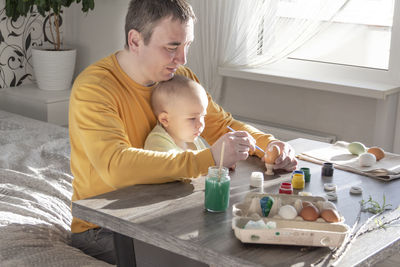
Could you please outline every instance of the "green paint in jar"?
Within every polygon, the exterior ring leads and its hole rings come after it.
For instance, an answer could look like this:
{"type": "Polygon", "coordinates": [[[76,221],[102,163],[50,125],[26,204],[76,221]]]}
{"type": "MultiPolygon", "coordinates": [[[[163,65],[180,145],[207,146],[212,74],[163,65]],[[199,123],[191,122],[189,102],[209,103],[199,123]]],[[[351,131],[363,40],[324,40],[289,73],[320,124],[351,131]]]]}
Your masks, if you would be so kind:
{"type": "Polygon", "coordinates": [[[208,170],[208,174],[206,178],[205,185],[205,207],[207,211],[214,212],[222,212],[226,210],[229,205],[230,189],[230,183],[229,170],[223,166],[219,172],[219,167],[211,166],[208,170]]]}

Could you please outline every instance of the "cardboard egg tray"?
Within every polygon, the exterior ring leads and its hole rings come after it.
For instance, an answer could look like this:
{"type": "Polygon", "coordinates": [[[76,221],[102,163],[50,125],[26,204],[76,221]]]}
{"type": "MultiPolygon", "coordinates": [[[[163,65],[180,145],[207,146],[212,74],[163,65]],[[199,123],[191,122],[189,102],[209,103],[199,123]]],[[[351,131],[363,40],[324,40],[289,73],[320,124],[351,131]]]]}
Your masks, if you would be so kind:
{"type": "Polygon", "coordinates": [[[339,223],[327,223],[322,218],[318,218],[317,221],[310,222],[304,220],[299,216],[292,220],[287,220],[282,218],[278,215],[279,207],[288,204],[293,205],[298,199],[311,202],[316,205],[327,200],[325,198],[316,196],[304,196],[280,194],[271,194],[251,192],[246,195],[244,202],[233,204],[233,213],[234,217],[232,223],[232,227],[236,237],[242,242],[247,243],[272,244],[308,246],[331,247],[339,247],[349,232],[349,228],[344,222],[343,216],[339,223]],[[253,211],[250,206],[254,198],[260,199],[265,196],[270,196],[275,200],[268,217],[259,216],[262,214],[253,211]],[[243,229],[247,222],[251,220],[255,221],[261,219],[265,222],[263,223],[275,222],[277,228],[269,229],[243,229]]]}

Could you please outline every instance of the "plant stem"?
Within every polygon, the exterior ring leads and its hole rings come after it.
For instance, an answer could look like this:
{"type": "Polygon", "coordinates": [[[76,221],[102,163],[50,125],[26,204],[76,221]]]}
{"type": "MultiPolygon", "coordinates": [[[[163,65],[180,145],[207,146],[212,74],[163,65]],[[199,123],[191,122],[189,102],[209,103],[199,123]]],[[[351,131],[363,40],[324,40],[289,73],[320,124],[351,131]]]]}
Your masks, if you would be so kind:
{"type": "Polygon", "coordinates": [[[51,19],[51,17],[55,15],[54,14],[52,15],[50,13],[49,18],[50,32],[52,39],[52,40],[54,47],[55,51],[57,49],[56,46],[54,35],[53,30],[51,19]]]}
{"type": "Polygon", "coordinates": [[[59,18],[60,18],[58,14],[54,14],[55,18],[55,30],[57,38],[56,45],[56,50],[60,50],[60,39],[59,22],[60,21],[59,18]]]}

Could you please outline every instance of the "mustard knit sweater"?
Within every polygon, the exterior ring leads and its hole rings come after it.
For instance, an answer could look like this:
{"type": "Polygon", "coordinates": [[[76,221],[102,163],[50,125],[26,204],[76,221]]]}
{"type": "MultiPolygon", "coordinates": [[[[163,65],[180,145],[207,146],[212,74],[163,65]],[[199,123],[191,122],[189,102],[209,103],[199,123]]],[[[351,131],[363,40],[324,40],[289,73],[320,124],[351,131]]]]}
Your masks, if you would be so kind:
{"type": "MultiPolygon", "coordinates": [[[[117,61],[115,53],[86,68],[75,80],[71,93],[69,111],[69,129],[71,149],[71,170],[74,177],[72,201],[90,197],[135,184],[155,184],[175,181],[182,177],[197,177],[201,174],[206,174],[209,166],[215,165],[210,149],[177,153],[159,152],[143,149],[145,139],[157,122],[150,105],[150,98],[153,87],[146,87],[136,83],[122,70],[117,61]]],[[[203,138],[211,145],[222,135],[228,131],[225,126],[229,125],[237,130],[241,129],[249,131],[257,141],[258,146],[266,147],[268,143],[275,139],[270,135],[265,135],[253,128],[233,119],[230,113],[226,112],[208,96],[209,100],[205,122],[206,127],[202,134],[203,138]]],[[[71,232],[78,233],[98,226],[73,217],[71,228],[71,232]]],[[[197,81],[197,77],[187,68],[182,66],[176,72],[197,81]]],[[[263,156],[256,151],[257,156],[263,156]]]]}

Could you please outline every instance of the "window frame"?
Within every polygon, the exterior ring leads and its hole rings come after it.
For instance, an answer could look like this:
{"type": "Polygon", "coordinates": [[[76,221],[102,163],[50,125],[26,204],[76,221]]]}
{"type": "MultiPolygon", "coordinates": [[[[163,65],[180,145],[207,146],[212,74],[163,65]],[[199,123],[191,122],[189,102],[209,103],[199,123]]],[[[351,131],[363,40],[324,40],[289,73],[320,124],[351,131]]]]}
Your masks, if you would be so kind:
{"type": "Polygon", "coordinates": [[[240,68],[242,69],[220,66],[219,73],[223,76],[242,78],[253,80],[311,88],[376,98],[384,98],[389,94],[400,91],[400,1],[395,1],[389,59],[389,65],[387,70],[369,68],[363,67],[321,62],[287,58],[262,68],[253,69],[247,68],[240,68]]]}

